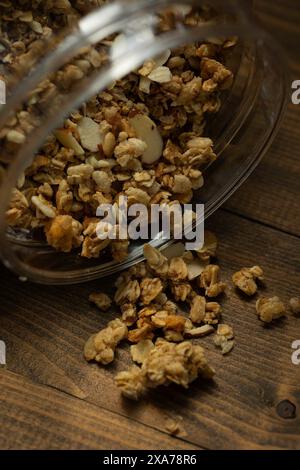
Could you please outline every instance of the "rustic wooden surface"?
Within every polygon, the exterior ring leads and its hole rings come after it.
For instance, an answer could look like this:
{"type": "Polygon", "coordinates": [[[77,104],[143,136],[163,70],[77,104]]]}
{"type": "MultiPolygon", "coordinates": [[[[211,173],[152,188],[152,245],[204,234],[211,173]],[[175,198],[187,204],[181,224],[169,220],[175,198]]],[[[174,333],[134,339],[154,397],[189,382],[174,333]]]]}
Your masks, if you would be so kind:
{"type": "MultiPolygon", "coordinates": [[[[224,320],[233,325],[236,336],[236,347],[228,357],[222,357],[212,344],[211,338],[202,339],[208,351],[208,356],[217,371],[214,383],[195,382],[187,393],[176,387],[153,392],[143,403],[135,404],[121,398],[113,383],[113,373],[126,367],[129,362],[128,350],[125,346],[120,350],[116,364],[106,369],[85,363],[82,357],[82,348],[86,338],[112,318],[113,314],[101,315],[87,301],[88,294],[103,283],[98,281],[86,285],[70,287],[43,287],[19,282],[13,274],[0,267],[0,338],[7,344],[7,369],[0,369],[0,449],[124,449],[135,448],[196,449],[200,448],[217,449],[300,449],[300,368],[291,363],[291,343],[300,337],[300,320],[290,315],[272,327],[263,327],[255,315],[255,299],[246,301],[233,290],[224,301],[224,320]],[[165,431],[166,417],[182,417],[182,424],[187,436],[173,439],[165,431]],[[284,412],[278,412],[278,405],[288,399],[284,412]]],[[[260,264],[265,268],[267,283],[263,293],[280,295],[285,302],[292,296],[300,295],[300,177],[299,146],[300,107],[290,106],[280,132],[267,156],[255,173],[222,210],[209,221],[211,228],[218,234],[220,241],[219,257],[225,278],[229,278],[235,270],[245,265],[260,264]]],[[[261,19],[286,47],[293,79],[300,79],[300,62],[298,58],[300,9],[297,0],[256,0],[256,7],[261,19]]]]}

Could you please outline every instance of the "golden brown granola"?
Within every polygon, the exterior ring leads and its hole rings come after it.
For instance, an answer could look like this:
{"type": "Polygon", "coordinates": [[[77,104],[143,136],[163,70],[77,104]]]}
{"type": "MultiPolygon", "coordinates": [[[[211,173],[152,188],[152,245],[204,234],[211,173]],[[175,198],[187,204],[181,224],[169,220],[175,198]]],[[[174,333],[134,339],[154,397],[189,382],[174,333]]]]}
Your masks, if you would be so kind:
{"type": "Polygon", "coordinates": [[[84,349],[84,355],[86,360],[90,361],[94,360],[104,365],[106,365],[110,363],[114,360],[115,350],[120,341],[121,341],[127,337],[128,333],[126,325],[119,319],[116,319],[110,322],[109,322],[106,328],[102,330],[97,334],[92,335],[87,342],[84,349]]]}
{"type": "Polygon", "coordinates": [[[99,309],[105,312],[105,311],[109,310],[112,304],[112,300],[111,299],[107,294],[103,293],[95,293],[97,292],[90,294],[89,298],[90,302],[94,303],[99,309]]]}
{"type": "MultiPolygon", "coordinates": [[[[117,261],[123,261],[128,253],[129,240],[97,241],[96,227],[100,219],[95,217],[98,204],[109,202],[118,206],[120,195],[127,195],[130,205],[137,202],[148,205],[156,203],[190,202],[195,191],[204,185],[203,170],[216,159],[212,140],[206,137],[204,129],[207,116],[220,110],[220,94],[231,85],[233,76],[224,64],[226,51],[234,45],[234,41],[221,40],[217,43],[207,41],[166,51],[120,80],[113,83],[108,89],[89,100],[81,109],[72,112],[60,128],[50,135],[23,176],[18,190],[23,198],[22,205],[14,197],[7,213],[8,222],[12,227],[29,229],[35,237],[36,229],[43,230],[48,244],[57,250],[67,252],[77,249],[83,257],[96,258],[107,252],[117,261]]],[[[104,4],[105,0],[63,0],[59,2],[19,0],[9,1],[0,4],[0,12],[3,19],[2,29],[3,47],[0,54],[5,67],[16,76],[21,78],[43,52],[42,39],[52,38],[67,25],[76,25],[81,16],[97,6],[104,4]]],[[[17,151],[24,143],[27,135],[38,125],[40,111],[54,104],[56,98],[72,89],[74,84],[103,65],[107,59],[108,45],[113,45],[118,38],[110,38],[101,44],[84,48],[77,57],[38,86],[30,99],[1,133],[0,137],[3,150],[17,151]]],[[[186,11],[179,16],[187,26],[209,21],[209,14],[198,11],[186,11]]],[[[175,9],[161,14],[159,27],[165,32],[179,21],[175,9]]],[[[204,261],[215,254],[216,242],[208,232],[205,245],[198,255],[204,261]]],[[[164,259],[150,263],[153,272],[167,269],[164,259]]],[[[177,273],[183,281],[185,272],[177,273]]]]}
{"type": "Polygon", "coordinates": [[[163,385],[168,385],[171,383],[175,383],[185,388],[200,375],[206,378],[212,378],[215,372],[209,366],[205,357],[203,348],[188,342],[183,342],[179,344],[171,343],[159,338],[140,369],[134,367],[125,372],[121,372],[114,378],[117,385],[121,390],[122,394],[131,399],[138,399],[150,389],[163,385]]]}

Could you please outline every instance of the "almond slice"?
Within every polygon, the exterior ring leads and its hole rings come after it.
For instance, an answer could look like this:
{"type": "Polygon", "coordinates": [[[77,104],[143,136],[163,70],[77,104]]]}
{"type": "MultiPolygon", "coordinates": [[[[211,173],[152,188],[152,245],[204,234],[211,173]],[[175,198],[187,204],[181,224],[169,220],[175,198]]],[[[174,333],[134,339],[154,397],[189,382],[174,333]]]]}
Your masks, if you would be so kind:
{"type": "Polygon", "coordinates": [[[103,141],[103,136],[101,133],[99,125],[89,117],[83,117],[80,121],[78,125],[78,131],[81,143],[84,148],[92,152],[97,152],[99,149],[99,145],[101,145],[103,141]]]}
{"type": "Polygon", "coordinates": [[[54,132],[55,136],[60,143],[65,147],[74,150],[76,156],[81,156],[85,154],[84,150],[74,137],[70,130],[66,129],[59,129],[54,132]]]}
{"type": "Polygon", "coordinates": [[[163,141],[155,123],[147,116],[142,114],[138,114],[129,120],[130,124],[136,132],[138,138],[143,141],[147,144],[147,148],[143,154],[142,158],[142,162],[146,164],[152,164],[157,161],[161,157],[163,149],[163,141]]]}
{"type": "Polygon", "coordinates": [[[155,82],[160,83],[167,83],[171,81],[172,79],[172,74],[169,68],[164,66],[160,66],[156,68],[148,75],[148,77],[149,79],[155,82]]]}

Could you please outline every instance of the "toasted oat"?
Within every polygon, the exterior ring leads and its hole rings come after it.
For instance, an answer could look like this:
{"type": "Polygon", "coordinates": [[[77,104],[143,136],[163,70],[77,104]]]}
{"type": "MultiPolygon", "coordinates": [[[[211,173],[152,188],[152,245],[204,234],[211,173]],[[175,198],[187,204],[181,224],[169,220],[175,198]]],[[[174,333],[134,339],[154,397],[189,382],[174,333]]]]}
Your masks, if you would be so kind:
{"type": "Polygon", "coordinates": [[[234,338],[233,328],[228,325],[223,324],[218,326],[217,334],[215,336],[213,341],[214,341],[215,346],[221,348],[222,354],[225,355],[232,351],[234,345],[233,337],[234,338]]]}
{"type": "Polygon", "coordinates": [[[69,129],[59,129],[54,132],[55,136],[61,144],[65,147],[74,151],[75,155],[79,157],[84,155],[84,150],[73,135],[69,129]]]}
{"type": "Polygon", "coordinates": [[[25,135],[21,132],[16,130],[10,130],[6,135],[6,137],[7,141],[13,143],[18,144],[22,144],[24,143],[26,139],[25,135]]]}
{"type": "Polygon", "coordinates": [[[300,299],[296,297],[294,297],[290,299],[289,304],[291,310],[295,316],[299,316],[300,314],[300,299]]]}
{"type": "Polygon", "coordinates": [[[155,388],[161,385],[168,385],[171,383],[175,383],[185,388],[200,375],[206,378],[210,378],[214,375],[214,371],[209,366],[204,355],[204,351],[200,346],[194,345],[186,341],[179,344],[172,343],[159,339],[140,369],[133,368],[126,372],[122,372],[116,376],[115,380],[122,393],[129,398],[134,399],[138,399],[142,397],[148,389],[155,388]]]}
{"type": "Polygon", "coordinates": [[[169,267],[168,260],[161,252],[148,244],[146,244],[143,249],[144,255],[151,270],[153,270],[155,274],[156,274],[162,277],[166,276],[168,272],[169,267]]]}
{"type": "Polygon", "coordinates": [[[273,296],[275,297],[269,298],[263,297],[257,300],[256,305],[256,311],[259,319],[265,323],[270,323],[274,320],[278,319],[282,317],[286,314],[286,308],[283,302],[277,296],[273,296]]]}
{"type": "Polygon", "coordinates": [[[163,141],[155,123],[147,116],[142,114],[138,114],[129,120],[130,125],[132,126],[136,133],[137,137],[147,145],[147,149],[143,152],[142,159],[143,163],[148,164],[152,164],[159,160],[162,155],[163,149],[163,141]]]}
{"type": "Polygon", "coordinates": [[[81,144],[83,148],[88,150],[92,152],[95,152],[99,150],[99,146],[103,143],[103,137],[101,133],[99,125],[92,119],[88,117],[83,117],[79,122],[77,128],[80,139],[81,144]]]}
{"type": "Polygon", "coordinates": [[[112,302],[111,298],[106,294],[104,293],[98,293],[94,292],[96,293],[91,293],[89,297],[90,302],[94,303],[99,309],[105,312],[106,311],[110,309],[112,302]]]}
{"type": "Polygon", "coordinates": [[[65,252],[70,252],[74,248],[80,246],[83,240],[82,232],[83,228],[79,222],[68,215],[58,215],[50,221],[46,227],[46,235],[48,244],[58,250],[65,252]]]}
{"type": "Polygon", "coordinates": [[[171,81],[172,79],[172,74],[169,68],[164,66],[159,66],[153,70],[148,74],[148,78],[152,81],[162,84],[163,83],[167,83],[171,81]]]}
{"type": "Polygon", "coordinates": [[[185,336],[192,338],[198,338],[206,336],[214,332],[215,330],[213,326],[207,324],[200,327],[194,328],[192,326],[192,328],[185,331],[185,336]]]}
{"type": "Polygon", "coordinates": [[[184,419],[180,416],[176,416],[175,418],[171,417],[167,417],[165,424],[165,428],[168,433],[172,436],[176,436],[185,437],[187,436],[187,433],[184,428],[182,423],[184,419]]]}
{"type": "Polygon", "coordinates": [[[205,262],[209,262],[211,257],[215,257],[216,255],[218,244],[217,237],[211,232],[206,230],[204,236],[204,243],[202,247],[196,251],[198,256],[201,260],[205,262]]]}
{"type": "Polygon", "coordinates": [[[243,292],[249,296],[254,295],[257,291],[257,285],[255,281],[258,280],[262,281],[264,279],[263,276],[264,274],[262,269],[258,266],[255,266],[251,268],[244,268],[237,272],[232,276],[232,280],[234,285],[243,292]]]}

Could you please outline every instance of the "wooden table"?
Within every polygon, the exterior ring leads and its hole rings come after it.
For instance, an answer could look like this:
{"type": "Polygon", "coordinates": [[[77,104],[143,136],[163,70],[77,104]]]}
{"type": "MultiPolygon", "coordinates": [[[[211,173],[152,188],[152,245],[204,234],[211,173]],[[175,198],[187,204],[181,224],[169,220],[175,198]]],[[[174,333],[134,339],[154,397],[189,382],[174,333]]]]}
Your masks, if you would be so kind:
{"type": "MultiPolygon", "coordinates": [[[[90,334],[105,325],[110,315],[100,315],[88,302],[88,294],[96,288],[101,288],[101,281],[74,287],[44,287],[22,283],[2,267],[0,271],[0,338],[7,344],[7,369],[0,369],[0,448],[9,449],[138,449],[233,449],[300,449],[300,366],[293,365],[291,359],[293,341],[300,338],[300,320],[290,316],[270,328],[264,328],[255,315],[255,299],[245,303],[234,291],[226,303],[223,320],[233,325],[236,336],[236,347],[230,355],[224,358],[214,347],[210,339],[205,340],[209,358],[217,370],[214,384],[195,382],[187,392],[174,387],[154,392],[143,402],[135,404],[122,399],[113,382],[114,371],[126,368],[128,361],[128,351],[122,347],[117,364],[105,369],[87,364],[82,357],[83,344],[90,334]],[[179,439],[170,437],[165,430],[166,416],[181,417],[187,436],[179,439]]],[[[258,264],[264,267],[267,280],[265,294],[277,294],[286,302],[292,296],[300,296],[300,155],[300,107],[290,104],[280,132],[268,154],[253,176],[209,222],[220,238],[219,257],[225,277],[229,278],[234,271],[243,266],[258,264]]],[[[300,64],[298,50],[300,42],[300,7],[297,0],[257,0],[256,6],[259,17],[286,48],[293,79],[300,79],[300,64]]]]}

